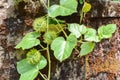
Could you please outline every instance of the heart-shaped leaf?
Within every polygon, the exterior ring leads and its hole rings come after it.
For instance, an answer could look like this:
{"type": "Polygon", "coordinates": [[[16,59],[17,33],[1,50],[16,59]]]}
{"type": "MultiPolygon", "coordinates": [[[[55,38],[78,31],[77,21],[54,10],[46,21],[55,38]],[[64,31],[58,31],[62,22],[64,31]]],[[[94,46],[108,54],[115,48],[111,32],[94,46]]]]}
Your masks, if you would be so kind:
{"type": "Polygon", "coordinates": [[[47,64],[47,60],[41,55],[41,57],[39,63],[35,65],[30,64],[27,59],[24,59],[18,62],[17,63],[17,69],[18,73],[22,74],[29,71],[33,69],[40,70],[44,68],[47,64]]]}
{"type": "Polygon", "coordinates": [[[80,25],[75,23],[71,24],[68,24],[68,28],[71,33],[72,31],[72,35],[73,34],[78,38],[83,34],[85,33],[87,29],[86,28],[84,25],[80,25]]]}
{"type": "Polygon", "coordinates": [[[101,26],[98,30],[98,34],[101,39],[105,38],[109,38],[113,36],[111,35],[115,32],[116,28],[116,24],[109,24],[105,26],[101,26]]]}
{"type": "Polygon", "coordinates": [[[88,41],[100,42],[100,40],[98,36],[97,37],[97,33],[96,30],[91,28],[87,28],[87,31],[84,36],[84,39],[88,41]]]}
{"type": "Polygon", "coordinates": [[[37,38],[41,35],[37,32],[29,32],[31,33],[27,33],[23,38],[22,41],[18,44],[17,45],[15,48],[18,49],[18,48],[22,48],[24,51],[24,49],[28,49],[38,45],[39,43],[40,45],[40,40],[38,39],[37,38]]]}
{"type": "Polygon", "coordinates": [[[78,5],[77,0],[60,0],[60,5],[58,5],[56,4],[51,6],[48,10],[48,14],[49,16],[55,18],[53,17],[61,16],[65,16],[70,15],[75,12],[77,12],[77,3],[78,5]]]}
{"type": "Polygon", "coordinates": [[[41,57],[39,63],[35,65],[29,64],[27,59],[24,59],[18,62],[17,63],[17,70],[20,75],[21,73],[20,80],[33,80],[37,75],[39,70],[43,69],[47,64],[47,60],[42,56],[41,57]]]}
{"type": "Polygon", "coordinates": [[[85,56],[86,55],[92,51],[93,51],[95,44],[96,43],[90,42],[86,42],[82,44],[80,48],[81,48],[80,54],[81,56],[85,56]]]}
{"type": "Polygon", "coordinates": [[[34,80],[37,76],[39,71],[35,69],[33,69],[23,74],[22,73],[19,80],[34,80]]]}
{"type": "Polygon", "coordinates": [[[77,38],[73,35],[71,35],[67,37],[67,39],[66,41],[63,37],[59,37],[54,40],[51,45],[51,48],[54,52],[54,56],[61,62],[69,57],[70,57],[71,54],[73,49],[76,45],[77,43],[77,38]]]}

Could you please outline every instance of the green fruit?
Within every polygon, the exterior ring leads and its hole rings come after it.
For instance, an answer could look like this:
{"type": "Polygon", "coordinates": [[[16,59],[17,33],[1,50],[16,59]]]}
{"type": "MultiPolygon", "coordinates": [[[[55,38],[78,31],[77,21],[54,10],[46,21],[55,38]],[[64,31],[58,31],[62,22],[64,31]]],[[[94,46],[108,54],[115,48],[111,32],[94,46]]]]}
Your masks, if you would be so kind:
{"type": "Polygon", "coordinates": [[[35,31],[40,32],[45,32],[47,29],[47,22],[46,17],[39,17],[41,18],[36,18],[33,23],[33,27],[35,31]]]}
{"type": "Polygon", "coordinates": [[[49,31],[45,33],[43,37],[44,38],[44,42],[48,44],[51,44],[53,40],[57,37],[57,32],[53,31],[49,31]]]}
{"type": "Polygon", "coordinates": [[[82,9],[82,12],[86,13],[90,11],[91,9],[91,4],[86,2],[85,2],[82,9]]]}
{"type": "Polygon", "coordinates": [[[28,63],[35,65],[36,64],[40,61],[41,53],[36,49],[31,49],[27,54],[27,59],[28,63]]]}

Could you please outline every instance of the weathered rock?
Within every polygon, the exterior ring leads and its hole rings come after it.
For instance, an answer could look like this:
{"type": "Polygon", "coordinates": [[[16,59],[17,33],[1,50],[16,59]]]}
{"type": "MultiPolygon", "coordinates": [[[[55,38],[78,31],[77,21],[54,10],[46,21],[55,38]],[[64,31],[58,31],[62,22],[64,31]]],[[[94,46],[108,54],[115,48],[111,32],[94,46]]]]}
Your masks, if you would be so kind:
{"type": "MultiPolygon", "coordinates": [[[[110,23],[114,23],[117,25],[117,29],[113,37],[108,40],[102,40],[102,42],[97,44],[95,49],[94,50],[90,55],[86,56],[86,60],[85,62],[84,57],[75,59],[74,56],[76,53],[77,52],[73,51],[73,56],[64,62],[62,63],[57,62],[59,61],[53,61],[56,63],[52,63],[52,67],[51,80],[97,80],[119,80],[120,78],[120,74],[119,70],[120,64],[119,66],[120,60],[120,14],[120,3],[118,2],[116,2],[110,1],[106,3],[104,0],[100,0],[92,2],[91,1],[92,7],[92,11],[86,14],[86,21],[83,21],[86,25],[92,27],[96,29],[100,26],[106,24],[110,23]]],[[[8,3],[3,0],[0,1],[0,7],[2,6],[2,8],[0,8],[0,16],[1,24],[3,25],[0,25],[0,80],[19,80],[19,75],[16,70],[16,65],[17,59],[21,59],[21,55],[25,53],[24,51],[16,51],[14,48],[14,47],[22,38],[24,34],[32,30],[30,25],[32,24],[32,19],[30,18],[31,16],[26,19],[26,17],[16,16],[16,14],[14,12],[14,7],[9,7],[7,6],[12,5],[11,0],[10,0],[9,5],[6,5],[8,3]],[[6,19],[7,17],[5,16],[13,17],[17,17],[16,18],[12,18],[6,19]],[[1,3],[1,2],[5,2],[5,4],[2,4],[1,3]],[[8,10],[7,12],[5,11],[8,10]],[[5,14],[2,13],[4,12],[5,14]],[[26,25],[24,24],[27,23],[26,25]]],[[[56,1],[58,0],[54,0],[56,1]]],[[[107,1],[109,0],[105,0],[107,1]]]]}
{"type": "Polygon", "coordinates": [[[107,17],[120,17],[120,2],[116,1],[101,1],[95,2],[97,1],[92,1],[91,3],[93,7],[92,8],[91,13],[91,17],[102,17],[100,18],[107,17]]]}

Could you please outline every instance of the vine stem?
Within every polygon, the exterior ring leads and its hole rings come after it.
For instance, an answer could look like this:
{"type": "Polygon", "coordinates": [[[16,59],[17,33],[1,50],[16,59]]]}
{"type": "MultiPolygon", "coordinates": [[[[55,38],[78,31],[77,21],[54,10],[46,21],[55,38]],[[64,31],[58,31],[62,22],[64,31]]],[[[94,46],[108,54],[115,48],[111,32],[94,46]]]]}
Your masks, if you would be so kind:
{"type": "Polygon", "coordinates": [[[42,45],[40,44],[39,44],[40,47],[44,49],[46,48],[42,45]]]}
{"type": "MultiPolygon", "coordinates": [[[[46,80],[50,80],[50,78],[51,66],[50,54],[49,49],[49,44],[47,44],[47,53],[48,65],[48,79],[46,80]]],[[[49,25],[49,16],[47,16],[47,31],[48,33],[49,25]]],[[[48,0],[48,4],[47,5],[49,9],[50,6],[50,0],[48,0]]]]}
{"type": "MultiPolygon", "coordinates": [[[[81,11],[80,16],[80,24],[81,24],[83,17],[84,13],[85,12],[81,11]]],[[[83,0],[84,3],[87,1],[83,0]]]]}
{"type": "Polygon", "coordinates": [[[46,48],[42,49],[39,49],[39,51],[46,51],[48,49],[46,48]]]}
{"type": "Polygon", "coordinates": [[[48,80],[47,79],[39,70],[39,74],[41,75],[44,80],[48,80]]]}
{"type": "Polygon", "coordinates": [[[84,80],[86,80],[86,55],[84,58],[85,67],[84,65],[84,72],[85,70],[84,75],[84,80]]]}
{"type": "Polygon", "coordinates": [[[51,66],[50,54],[49,49],[49,45],[47,43],[47,52],[48,64],[49,64],[48,69],[48,80],[50,80],[50,78],[51,66]]]}
{"type": "Polygon", "coordinates": [[[89,56],[87,54],[87,57],[86,55],[84,59],[85,63],[85,74],[84,79],[86,80],[87,76],[88,69],[86,68],[89,67],[88,60],[89,56]]]}
{"type": "Polygon", "coordinates": [[[66,38],[67,38],[67,34],[66,33],[62,27],[61,25],[56,18],[54,18],[57,23],[60,27],[66,38]]]}
{"type": "Polygon", "coordinates": [[[81,24],[83,17],[83,12],[81,12],[80,15],[80,24],[81,24]]]}
{"type": "MultiPolygon", "coordinates": [[[[48,33],[49,25],[49,16],[47,14],[47,31],[48,33]]],[[[48,4],[47,5],[49,9],[50,6],[50,0],[48,0],[48,4]]]]}
{"type": "MultiPolygon", "coordinates": [[[[48,9],[47,5],[46,4],[45,0],[43,0],[42,2],[45,8],[48,9]]],[[[40,1],[41,3],[41,0],[39,0],[40,1]]]]}

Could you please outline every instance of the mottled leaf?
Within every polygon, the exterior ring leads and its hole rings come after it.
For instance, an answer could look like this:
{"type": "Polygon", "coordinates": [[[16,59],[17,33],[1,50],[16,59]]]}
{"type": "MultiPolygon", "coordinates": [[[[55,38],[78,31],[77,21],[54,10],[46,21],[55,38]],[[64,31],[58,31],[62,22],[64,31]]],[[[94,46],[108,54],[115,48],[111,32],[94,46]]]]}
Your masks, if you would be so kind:
{"type": "Polygon", "coordinates": [[[77,3],[78,5],[77,0],[60,0],[60,4],[59,5],[57,4],[51,6],[48,10],[48,15],[51,17],[64,16],[71,15],[73,13],[77,12],[77,3]]]}
{"type": "Polygon", "coordinates": [[[113,36],[111,35],[115,32],[116,28],[116,24],[107,24],[109,25],[104,26],[106,25],[99,27],[98,32],[98,34],[101,39],[105,38],[109,38],[113,36]]]}
{"type": "Polygon", "coordinates": [[[47,64],[47,60],[42,56],[41,57],[39,63],[35,65],[33,65],[27,62],[29,61],[26,59],[20,60],[22,61],[17,62],[17,70],[19,74],[23,74],[32,70],[37,70],[38,71],[44,68],[47,64]]]}
{"type": "Polygon", "coordinates": [[[24,50],[25,49],[29,49],[33,47],[38,45],[39,43],[40,45],[40,40],[38,39],[37,38],[41,35],[37,32],[29,32],[31,33],[27,33],[23,38],[22,41],[18,44],[17,45],[15,48],[18,49],[18,48],[22,48],[24,50]]]}
{"type": "Polygon", "coordinates": [[[86,43],[82,43],[81,47],[79,48],[81,48],[80,55],[83,56],[87,55],[88,53],[92,52],[95,46],[95,43],[91,42],[84,42],[86,43]]]}
{"type": "Polygon", "coordinates": [[[68,24],[68,28],[71,33],[72,31],[72,35],[73,34],[78,38],[83,34],[86,32],[86,27],[84,25],[80,25],[75,23],[71,24],[68,24]]]}
{"type": "Polygon", "coordinates": [[[85,33],[84,38],[87,42],[88,41],[100,42],[100,40],[98,36],[97,37],[97,33],[96,30],[91,28],[87,28],[87,32],[85,33]]]}
{"type": "Polygon", "coordinates": [[[59,37],[54,40],[51,45],[51,48],[54,52],[54,56],[61,62],[69,57],[70,57],[71,54],[73,49],[76,45],[77,43],[77,38],[73,35],[71,35],[67,37],[67,39],[66,41],[63,37],[59,37]]]}

